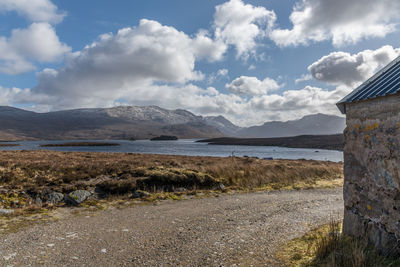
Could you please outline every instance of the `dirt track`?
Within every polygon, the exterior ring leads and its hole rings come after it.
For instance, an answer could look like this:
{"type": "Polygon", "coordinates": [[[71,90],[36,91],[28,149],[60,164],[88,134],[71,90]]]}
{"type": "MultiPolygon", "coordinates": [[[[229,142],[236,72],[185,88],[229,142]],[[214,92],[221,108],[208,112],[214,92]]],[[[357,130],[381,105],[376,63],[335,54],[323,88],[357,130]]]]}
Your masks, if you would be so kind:
{"type": "Polygon", "coordinates": [[[149,205],[110,210],[79,216],[70,216],[59,221],[48,224],[37,225],[20,232],[6,235],[0,235],[0,266],[35,266],[39,265],[52,266],[230,266],[270,266],[279,264],[274,258],[275,250],[283,243],[304,233],[315,226],[329,222],[333,218],[341,217],[343,208],[342,189],[292,191],[225,195],[218,198],[196,199],[172,202],[165,202],[158,205],[149,205]]]}

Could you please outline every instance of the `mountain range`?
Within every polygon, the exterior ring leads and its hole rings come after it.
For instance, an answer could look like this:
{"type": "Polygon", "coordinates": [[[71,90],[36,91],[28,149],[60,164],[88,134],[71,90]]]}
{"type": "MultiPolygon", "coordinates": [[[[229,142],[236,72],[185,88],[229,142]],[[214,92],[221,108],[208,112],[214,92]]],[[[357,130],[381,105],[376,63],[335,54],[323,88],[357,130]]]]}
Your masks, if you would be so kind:
{"type": "Polygon", "coordinates": [[[342,132],[345,125],[345,119],[337,116],[319,114],[307,116],[299,120],[283,122],[267,122],[260,126],[254,126],[245,128],[237,126],[222,116],[198,116],[188,111],[180,109],[174,110],[169,110],[154,106],[121,106],[110,108],[103,108],[79,109],[41,113],[34,112],[7,106],[0,106],[0,140],[33,140],[44,139],[51,140],[74,139],[146,139],[161,135],[172,135],[182,138],[206,138],[227,136],[240,137],[274,137],[291,136],[305,134],[333,134],[342,132]]]}
{"type": "Polygon", "coordinates": [[[293,120],[284,122],[278,121],[267,122],[260,126],[255,126],[239,129],[235,134],[236,137],[256,138],[284,137],[288,137],[302,135],[326,135],[342,133],[346,124],[344,118],[338,116],[322,114],[307,115],[298,120],[293,120]]]}

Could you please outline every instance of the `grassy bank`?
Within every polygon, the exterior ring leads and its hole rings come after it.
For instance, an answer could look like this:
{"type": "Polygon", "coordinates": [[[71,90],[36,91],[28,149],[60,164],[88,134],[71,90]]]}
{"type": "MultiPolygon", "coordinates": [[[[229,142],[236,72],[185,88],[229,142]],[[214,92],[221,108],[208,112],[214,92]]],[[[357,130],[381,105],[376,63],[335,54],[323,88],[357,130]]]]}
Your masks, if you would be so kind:
{"type": "Polygon", "coordinates": [[[263,160],[251,158],[224,158],[134,154],[103,153],[54,152],[50,151],[1,151],[0,156],[0,198],[3,197],[3,207],[23,206],[23,203],[31,203],[30,199],[40,198],[52,191],[63,193],[68,193],[75,190],[84,190],[100,192],[103,197],[127,196],[137,190],[143,190],[153,193],[174,192],[221,189],[222,183],[224,190],[258,190],[295,189],[339,186],[342,182],[342,164],[338,163],[301,160],[263,160]]]}
{"type": "Polygon", "coordinates": [[[346,236],[341,233],[341,223],[337,222],[334,222],[320,227],[311,231],[302,237],[295,239],[284,245],[280,251],[278,251],[277,256],[286,266],[306,266],[315,267],[319,266],[340,267],[386,266],[400,266],[400,259],[396,259],[383,256],[371,246],[369,246],[359,240],[346,236]]]}

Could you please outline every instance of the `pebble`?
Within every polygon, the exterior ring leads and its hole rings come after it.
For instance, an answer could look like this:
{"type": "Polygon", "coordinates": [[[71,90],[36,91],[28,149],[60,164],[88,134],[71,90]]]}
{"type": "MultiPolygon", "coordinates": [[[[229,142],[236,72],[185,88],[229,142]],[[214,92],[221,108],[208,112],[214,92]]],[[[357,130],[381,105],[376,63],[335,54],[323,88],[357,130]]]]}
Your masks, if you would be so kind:
{"type": "Polygon", "coordinates": [[[9,260],[13,258],[18,254],[16,253],[12,253],[6,256],[3,256],[4,260],[8,261],[9,260]]]}

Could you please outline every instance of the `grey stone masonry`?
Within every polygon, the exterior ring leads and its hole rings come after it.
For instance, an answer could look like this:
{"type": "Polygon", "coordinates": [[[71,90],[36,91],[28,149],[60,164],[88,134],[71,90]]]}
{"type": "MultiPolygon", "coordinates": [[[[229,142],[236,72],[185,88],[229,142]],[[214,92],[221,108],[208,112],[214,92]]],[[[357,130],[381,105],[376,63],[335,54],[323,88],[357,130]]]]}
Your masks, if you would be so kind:
{"type": "Polygon", "coordinates": [[[345,206],[343,232],[346,234],[364,238],[385,254],[400,256],[400,95],[377,98],[361,102],[346,104],[347,126],[345,133],[344,162],[345,160],[344,173],[345,178],[344,187],[344,196],[345,206]]]}

